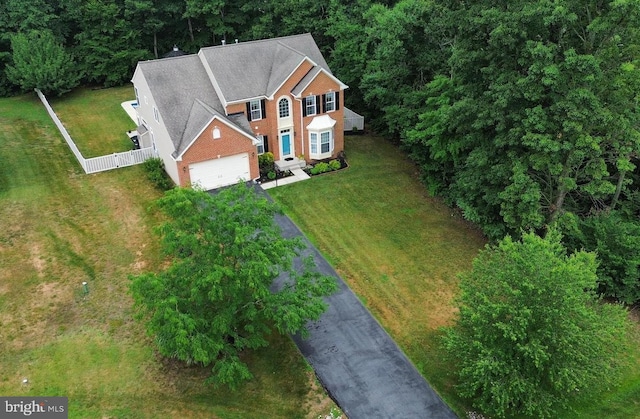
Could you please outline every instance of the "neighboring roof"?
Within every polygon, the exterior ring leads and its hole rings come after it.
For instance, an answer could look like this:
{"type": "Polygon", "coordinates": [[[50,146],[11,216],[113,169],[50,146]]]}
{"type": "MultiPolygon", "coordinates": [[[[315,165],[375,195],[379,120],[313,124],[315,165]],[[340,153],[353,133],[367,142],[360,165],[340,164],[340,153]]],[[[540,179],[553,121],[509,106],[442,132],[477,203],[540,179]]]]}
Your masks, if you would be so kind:
{"type": "Polygon", "coordinates": [[[175,45],[174,45],[173,49],[162,57],[164,58],[168,58],[181,56],[186,55],[186,53],[182,51],[175,45]]]}
{"type": "Polygon", "coordinates": [[[203,63],[208,66],[216,80],[225,103],[261,97],[270,97],[282,84],[300,64],[303,60],[308,59],[313,63],[321,67],[331,74],[328,66],[311,35],[307,33],[293,36],[223,45],[201,49],[200,54],[203,58],[203,63]],[[238,69],[242,69],[243,77],[238,78],[238,69]]]}

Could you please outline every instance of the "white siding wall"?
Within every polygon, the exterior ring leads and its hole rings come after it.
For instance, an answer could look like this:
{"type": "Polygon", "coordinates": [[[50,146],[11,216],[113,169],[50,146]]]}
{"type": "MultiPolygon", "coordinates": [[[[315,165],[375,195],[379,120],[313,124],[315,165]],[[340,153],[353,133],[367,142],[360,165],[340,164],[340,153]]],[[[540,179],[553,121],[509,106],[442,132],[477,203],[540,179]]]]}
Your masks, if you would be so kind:
{"type": "MultiPolygon", "coordinates": [[[[158,156],[164,161],[165,169],[173,181],[179,185],[178,171],[176,162],[172,156],[175,148],[163,123],[163,115],[160,115],[160,122],[156,122],[154,118],[153,108],[155,101],[140,67],[138,66],[134,74],[132,81],[134,85],[138,90],[140,102],[137,111],[139,116],[144,119],[152,132],[154,137],[158,156]]],[[[151,132],[147,135],[152,136],[151,132]]]]}

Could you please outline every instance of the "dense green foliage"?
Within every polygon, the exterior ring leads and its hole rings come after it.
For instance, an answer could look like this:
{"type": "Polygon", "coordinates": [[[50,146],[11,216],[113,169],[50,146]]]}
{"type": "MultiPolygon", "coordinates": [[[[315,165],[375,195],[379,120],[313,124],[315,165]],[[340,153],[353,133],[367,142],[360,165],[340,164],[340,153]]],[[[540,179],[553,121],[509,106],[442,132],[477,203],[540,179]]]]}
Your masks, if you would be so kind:
{"type": "Polygon", "coordinates": [[[627,341],[628,320],[626,310],[619,306],[601,303],[594,293],[596,286],[596,263],[594,254],[581,251],[568,255],[560,242],[560,235],[552,230],[544,239],[532,233],[524,234],[521,241],[515,242],[509,237],[481,252],[474,262],[472,271],[461,276],[460,316],[456,326],[448,329],[444,345],[458,361],[459,389],[462,395],[471,399],[475,407],[492,416],[502,417],[520,414],[532,417],[554,417],[557,410],[576,397],[587,397],[615,383],[627,341]]]}
{"type": "Polygon", "coordinates": [[[458,21],[448,63],[448,71],[428,85],[430,99],[415,128],[407,131],[405,143],[424,171],[424,177],[433,190],[440,192],[462,209],[467,218],[477,223],[493,238],[499,238],[508,232],[541,228],[567,211],[582,215],[614,207],[626,196],[631,184],[626,174],[635,169],[635,158],[640,146],[640,122],[637,104],[639,83],[640,7],[636,0],[611,2],[579,1],[479,1],[450,8],[449,13],[458,21]]]}
{"type": "Polygon", "coordinates": [[[144,168],[148,178],[159,190],[166,191],[170,189],[174,186],[173,181],[169,177],[164,169],[164,161],[160,158],[151,158],[146,160],[143,164],[144,168]]]}
{"type": "Polygon", "coordinates": [[[305,333],[307,320],[317,320],[327,306],[321,298],[337,289],[334,277],[320,276],[306,257],[301,268],[293,268],[293,258],[299,255],[302,245],[298,239],[284,239],[273,217],[279,211],[276,205],[244,185],[236,185],[213,196],[203,191],[179,188],[168,191],[156,204],[168,219],[160,229],[163,247],[172,263],[159,273],[146,273],[133,278],[131,288],[136,305],[148,318],[147,329],[153,336],[161,354],[191,364],[212,365],[212,383],[234,386],[252,376],[241,356],[243,351],[256,349],[268,345],[267,336],[275,329],[282,334],[305,333]],[[277,290],[272,290],[275,278],[282,273],[288,273],[290,280],[277,290]]]}
{"type": "Polygon", "coordinates": [[[35,30],[25,33],[18,33],[11,38],[12,58],[12,64],[7,66],[6,73],[8,79],[26,92],[37,88],[47,95],[60,95],[79,85],[81,75],[73,59],[55,39],[53,33],[48,30],[40,31],[35,30]]]}
{"type": "Polygon", "coordinates": [[[582,219],[567,214],[561,221],[561,224],[570,235],[565,239],[568,249],[573,251],[583,249],[597,253],[599,265],[597,270],[599,281],[599,292],[605,295],[613,297],[630,305],[640,300],[640,224],[627,220],[619,212],[603,213],[582,219]]]}

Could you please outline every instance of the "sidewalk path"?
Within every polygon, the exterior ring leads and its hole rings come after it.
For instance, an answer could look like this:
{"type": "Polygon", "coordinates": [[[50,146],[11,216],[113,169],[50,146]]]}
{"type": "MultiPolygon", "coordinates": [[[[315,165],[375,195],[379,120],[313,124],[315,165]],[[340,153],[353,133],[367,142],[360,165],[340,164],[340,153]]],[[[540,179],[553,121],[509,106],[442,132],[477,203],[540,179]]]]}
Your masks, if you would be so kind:
{"type": "MultiPolygon", "coordinates": [[[[323,274],[336,276],[339,288],[336,293],[326,298],[329,307],[320,320],[309,325],[310,337],[304,340],[294,335],[294,341],[315,371],[318,378],[331,396],[350,419],[402,419],[457,418],[452,410],[443,402],[391,338],[342,280],[335,271],[288,217],[277,215],[276,220],[286,238],[301,236],[306,246],[303,256],[312,255],[317,267],[323,274]]],[[[274,284],[277,288],[287,278],[279,277],[274,284]]],[[[298,259],[296,267],[300,267],[301,263],[298,259]]]]}

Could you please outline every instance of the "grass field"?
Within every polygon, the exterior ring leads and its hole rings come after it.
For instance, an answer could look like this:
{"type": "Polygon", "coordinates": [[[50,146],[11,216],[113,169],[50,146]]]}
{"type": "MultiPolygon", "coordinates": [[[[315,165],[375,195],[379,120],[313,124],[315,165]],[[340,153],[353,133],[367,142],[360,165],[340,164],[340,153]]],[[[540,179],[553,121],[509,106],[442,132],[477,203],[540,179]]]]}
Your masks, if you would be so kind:
{"type": "Polygon", "coordinates": [[[94,157],[133,149],[133,144],[125,132],[136,128],[136,124],[127,116],[120,105],[123,102],[135,99],[132,85],[116,88],[95,90],[79,89],[62,98],[48,98],[51,105],[85,158],[94,157]],[[81,124],[74,123],[79,120],[83,123],[81,124]]]}
{"type": "MultiPolygon", "coordinates": [[[[85,175],[34,94],[0,100],[0,284],[0,395],[56,395],[69,397],[71,418],[185,418],[194,417],[247,418],[314,418],[329,411],[332,402],[316,387],[308,366],[289,338],[273,337],[271,347],[246,357],[256,378],[236,392],[203,386],[207,371],[201,368],[185,368],[158,358],[141,324],[133,319],[128,291],[128,275],[155,268],[162,263],[152,228],[158,222],[147,210],[151,201],[160,195],[146,181],[140,165],[93,175],[85,175]],[[88,282],[89,293],[85,296],[81,283],[88,282]]],[[[54,109],[62,111],[62,119],[85,155],[105,153],[99,147],[91,148],[96,141],[106,143],[110,153],[130,121],[119,105],[127,97],[126,88],[98,91],[79,91],[68,97],[54,101],[54,109]]]]}
{"type": "MultiPolygon", "coordinates": [[[[438,327],[450,324],[455,319],[454,299],[458,291],[457,273],[470,268],[472,260],[485,243],[482,236],[437,199],[430,198],[420,183],[414,166],[391,144],[379,138],[347,137],[346,150],[350,167],[344,171],[315,177],[307,181],[269,190],[270,194],[284,207],[286,212],[312,240],[445,400],[462,416],[467,408],[465,402],[456,396],[450,371],[453,367],[445,362],[439,343],[438,327]]],[[[627,418],[640,417],[640,345],[635,344],[623,385],[597,400],[585,400],[576,404],[577,413],[566,412],[564,417],[587,418],[627,418]]],[[[640,333],[634,341],[640,344],[640,333]]]]}

